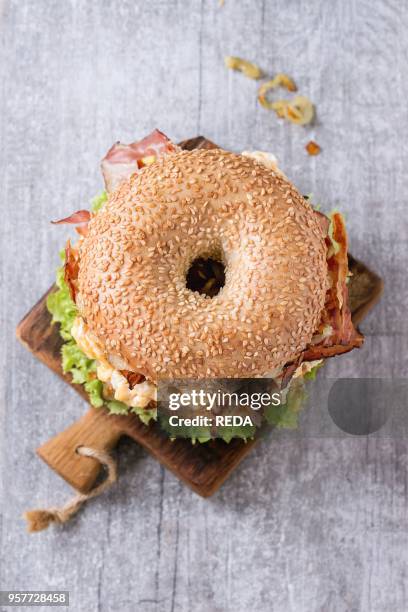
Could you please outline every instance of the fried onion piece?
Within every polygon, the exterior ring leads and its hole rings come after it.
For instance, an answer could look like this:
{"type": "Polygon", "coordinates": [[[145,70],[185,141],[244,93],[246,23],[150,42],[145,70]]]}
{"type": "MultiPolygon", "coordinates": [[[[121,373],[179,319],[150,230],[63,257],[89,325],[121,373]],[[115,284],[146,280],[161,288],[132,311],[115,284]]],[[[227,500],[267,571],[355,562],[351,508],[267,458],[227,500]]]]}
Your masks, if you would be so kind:
{"type": "MultiPolygon", "coordinates": [[[[272,90],[274,90],[277,86],[274,78],[264,83],[259,87],[258,94],[258,99],[261,105],[265,108],[269,110],[274,110],[278,113],[278,108],[274,105],[285,105],[289,102],[285,100],[279,100],[275,102],[268,99],[268,93],[272,90]]],[[[279,115],[283,118],[284,114],[279,115]]]]}
{"type": "Polygon", "coordinates": [[[274,102],[270,103],[270,109],[275,111],[277,117],[281,119],[285,119],[286,117],[287,109],[289,102],[286,100],[279,100],[274,102]]]}
{"type": "Polygon", "coordinates": [[[314,141],[309,141],[305,147],[306,150],[309,155],[314,156],[318,155],[321,151],[321,147],[314,141]]]}
{"type": "Polygon", "coordinates": [[[268,99],[268,93],[273,90],[277,89],[279,87],[283,87],[292,92],[297,91],[297,87],[293,79],[284,73],[278,73],[274,78],[262,84],[258,91],[258,100],[264,108],[275,111],[279,118],[286,118],[286,108],[291,103],[287,100],[281,100],[273,101],[268,99]]]}
{"type": "Polygon", "coordinates": [[[314,107],[310,100],[305,96],[297,96],[292,100],[281,99],[274,101],[268,99],[267,94],[275,87],[270,85],[274,81],[269,81],[260,86],[258,93],[258,100],[263,107],[269,110],[274,110],[278,117],[289,120],[293,123],[300,125],[305,125],[311,122],[314,117],[314,107]]]}
{"type": "Polygon", "coordinates": [[[241,58],[233,56],[225,56],[224,61],[227,68],[237,71],[241,72],[249,78],[256,80],[263,78],[264,74],[260,67],[255,64],[241,58]]]}
{"type": "Polygon", "coordinates": [[[144,375],[143,375],[139,373],[128,370],[120,370],[120,372],[127,380],[129,384],[130,389],[132,389],[138,384],[146,380],[144,375]]]}
{"type": "Polygon", "coordinates": [[[259,94],[263,95],[272,89],[276,89],[279,87],[283,87],[289,91],[297,91],[297,87],[295,81],[288,75],[283,72],[279,72],[269,81],[263,83],[259,89],[259,94]]]}
{"type": "Polygon", "coordinates": [[[310,99],[305,96],[297,96],[292,100],[290,101],[285,110],[285,118],[294,123],[300,125],[305,125],[311,123],[314,117],[314,107],[310,99]]]}
{"type": "Polygon", "coordinates": [[[275,82],[277,87],[283,87],[287,89],[288,91],[293,92],[297,91],[297,87],[295,82],[294,81],[291,77],[284,73],[278,73],[271,82],[275,82]]]}

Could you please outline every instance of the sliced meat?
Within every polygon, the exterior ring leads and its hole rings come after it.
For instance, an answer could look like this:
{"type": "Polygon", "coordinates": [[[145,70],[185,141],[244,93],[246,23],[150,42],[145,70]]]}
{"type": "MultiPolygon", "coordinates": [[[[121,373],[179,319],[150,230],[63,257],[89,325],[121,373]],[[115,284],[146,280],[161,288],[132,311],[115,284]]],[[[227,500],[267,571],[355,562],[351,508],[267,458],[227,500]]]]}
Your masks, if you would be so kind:
{"type": "Polygon", "coordinates": [[[362,345],[364,338],[360,332],[354,328],[348,303],[348,291],[346,282],[348,277],[347,240],[347,235],[344,220],[341,214],[336,212],[332,216],[332,237],[326,237],[328,248],[328,268],[331,285],[327,292],[325,304],[321,321],[315,336],[324,336],[320,342],[310,344],[303,353],[303,361],[309,361],[328,357],[347,352],[362,345]],[[331,331],[329,335],[325,335],[325,329],[329,329],[329,325],[331,331]]]}
{"type": "Polygon", "coordinates": [[[88,224],[82,224],[84,225],[76,226],[75,229],[76,231],[79,235],[83,237],[87,235],[88,233],[88,224]]]}
{"type": "Polygon", "coordinates": [[[101,165],[102,171],[104,178],[106,190],[109,192],[113,191],[122,181],[128,178],[140,168],[144,165],[143,160],[147,158],[149,163],[165,155],[177,152],[180,148],[172,143],[170,139],[157,129],[142,140],[126,145],[119,142],[114,144],[103,159],[101,165]]]}
{"type": "Polygon", "coordinates": [[[52,224],[76,224],[76,230],[78,234],[82,236],[86,236],[88,232],[88,223],[91,217],[90,211],[86,210],[80,210],[73,213],[69,216],[65,218],[55,221],[51,221],[52,224]]]}
{"type": "Polygon", "coordinates": [[[52,224],[81,224],[88,223],[91,217],[91,214],[89,210],[80,210],[73,213],[69,216],[65,218],[55,221],[51,221],[52,224]]]}
{"type": "Polygon", "coordinates": [[[282,374],[280,381],[280,389],[283,390],[288,386],[291,381],[296,370],[301,363],[303,359],[302,353],[294,362],[288,363],[283,367],[282,374]]]}

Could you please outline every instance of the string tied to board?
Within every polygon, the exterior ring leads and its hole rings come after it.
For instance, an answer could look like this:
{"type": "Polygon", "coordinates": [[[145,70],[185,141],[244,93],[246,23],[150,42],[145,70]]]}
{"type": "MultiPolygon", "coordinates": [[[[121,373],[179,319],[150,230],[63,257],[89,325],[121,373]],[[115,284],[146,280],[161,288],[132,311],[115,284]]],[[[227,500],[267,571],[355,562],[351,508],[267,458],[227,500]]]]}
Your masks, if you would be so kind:
{"type": "Polygon", "coordinates": [[[93,458],[100,462],[105,469],[107,474],[105,479],[88,493],[78,493],[64,505],[60,507],[52,507],[45,509],[37,509],[26,511],[23,515],[27,522],[27,528],[29,532],[37,532],[47,529],[51,523],[64,524],[73,516],[78,512],[85,502],[100,495],[116,482],[117,478],[117,463],[110,454],[104,451],[84,446],[79,446],[76,451],[80,455],[93,458]]]}

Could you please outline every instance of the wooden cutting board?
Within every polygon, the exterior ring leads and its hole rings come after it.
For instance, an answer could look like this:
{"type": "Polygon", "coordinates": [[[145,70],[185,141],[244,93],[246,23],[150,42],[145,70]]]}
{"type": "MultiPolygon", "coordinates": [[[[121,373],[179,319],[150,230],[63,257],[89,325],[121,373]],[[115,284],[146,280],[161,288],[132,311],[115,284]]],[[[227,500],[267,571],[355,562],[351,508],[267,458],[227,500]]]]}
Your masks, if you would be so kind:
{"type": "MultiPolygon", "coordinates": [[[[208,497],[218,489],[231,472],[250,451],[255,441],[244,442],[235,438],[228,444],[219,439],[203,444],[192,445],[189,440],[181,439],[170,441],[156,422],[146,426],[135,416],[110,416],[105,409],[96,409],[91,407],[79,420],[44,444],[37,451],[39,456],[74,488],[85,493],[92,488],[99,474],[100,464],[94,459],[77,454],[76,449],[81,445],[109,451],[115,447],[120,437],[128,436],[140,444],[172,472],[201,496],[208,497]]],[[[46,297],[54,289],[53,285],[17,326],[17,336],[26,348],[68,383],[87,401],[87,395],[82,386],[73,384],[70,375],[62,373],[60,352],[62,341],[56,325],[51,325],[51,317],[46,307],[46,297]]],[[[359,323],[380,297],[383,287],[383,281],[362,263],[349,256],[349,264],[353,274],[349,286],[350,303],[354,323],[359,323]]],[[[183,149],[210,148],[217,147],[202,136],[181,142],[183,149]]]]}

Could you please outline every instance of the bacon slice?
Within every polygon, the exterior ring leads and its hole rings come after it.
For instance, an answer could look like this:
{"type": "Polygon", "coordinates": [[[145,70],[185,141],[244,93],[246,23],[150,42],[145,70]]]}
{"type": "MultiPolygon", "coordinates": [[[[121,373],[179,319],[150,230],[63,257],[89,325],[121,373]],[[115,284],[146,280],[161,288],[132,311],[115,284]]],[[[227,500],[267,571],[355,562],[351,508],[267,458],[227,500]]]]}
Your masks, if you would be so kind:
{"type": "Polygon", "coordinates": [[[336,212],[332,216],[332,235],[334,242],[327,236],[326,243],[328,247],[328,257],[327,262],[331,285],[326,294],[326,299],[321,321],[316,336],[324,335],[324,331],[329,325],[331,329],[331,334],[323,338],[321,342],[314,344],[313,342],[308,346],[303,354],[303,361],[309,361],[328,357],[347,352],[355,348],[359,348],[363,343],[364,337],[355,329],[351,319],[351,314],[348,304],[348,291],[346,282],[348,274],[347,243],[347,235],[344,220],[341,214],[336,212]]]}
{"type": "Polygon", "coordinates": [[[65,281],[68,286],[71,297],[74,302],[76,297],[76,282],[78,277],[79,269],[79,260],[78,253],[71,245],[70,240],[68,240],[66,244],[65,251],[64,278],[65,281]]]}
{"type": "MultiPolygon", "coordinates": [[[[167,154],[176,153],[179,149],[165,134],[156,129],[146,137],[139,141],[126,145],[119,142],[114,144],[101,162],[101,167],[104,178],[106,190],[110,192],[116,189],[121,182],[129,177],[144,165],[143,158],[152,158],[157,159],[167,154]]],[[[150,164],[154,159],[149,159],[150,164]]]]}
{"type": "Polygon", "coordinates": [[[86,210],[80,210],[73,213],[69,216],[65,218],[55,221],[51,221],[52,224],[78,224],[76,228],[77,233],[82,236],[86,236],[88,233],[88,225],[91,215],[90,211],[86,210]]]}
{"type": "Polygon", "coordinates": [[[65,218],[55,221],[51,221],[52,224],[81,224],[88,223],[91,217],[91,214],[89,210],[80,210],[73,213],[69,216],[65,218]]]}
{"type": "Polygon", "coordinates": [[[286,364],[282,370],[281,389],[287,388],[298,366],[303,362],[308,362],[327,358],[351,351],[352,349],[361,347],[365,338],[355,329],[351,319],[351,314],[348,304],[348,291],[346,282],[348,274],[348,264],[347,251],[348,247],[347,236],[344,220],[340,213],[333,213],[332,218],[332,236],[337,246],[336,250],[328,233],[330,224],[330,220],[322,213],[315,211],[322,228],[326,234],[326,243],[328,250],[327,262],[331,285],[326,294],[325,304],[320,323],[313,340],[296,361],[286,364]],[[326,335],[323,331],[330,326],[330,334],[326,335]]]}
{"type": "Polygon", "coordinates": [[[82,224],[84,225],[77,226],[75,229],[78,234],[83,237],[87,235],[88,235],[88,224],[82,224]]]}
{"type": "Polygon", "coordinates": [[[302,361],[302,354],[293,362],[288,363],[283,367],[282,374],[280,381],[280,389],[283,390],[288,386],[291,381],[296,370],[302,361]]]}

